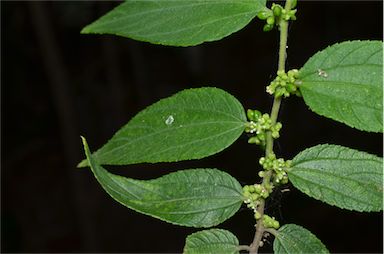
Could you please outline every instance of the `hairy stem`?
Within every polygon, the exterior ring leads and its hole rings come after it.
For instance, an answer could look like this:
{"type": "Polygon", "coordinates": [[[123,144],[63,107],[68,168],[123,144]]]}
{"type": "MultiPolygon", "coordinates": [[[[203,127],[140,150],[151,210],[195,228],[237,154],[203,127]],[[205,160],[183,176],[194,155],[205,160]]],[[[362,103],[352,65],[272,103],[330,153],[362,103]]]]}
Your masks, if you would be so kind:
{"type": "MultiPolygon", "coordinates": [[[[286,54],[288,35],[288,21],[281,19],[279,24],[280,34],[279,52],[278,71],[285,71],[285,65],[287,54],[286,54]]],[[[252,254],[257,254],[265,229],[261,219],[258,219],[256,226],[256,230],[253,242],[250,246],[249,253],[252,254]]],[[[272,125],[274,125],[277,120],[281,102],[281,97],[274,97],[273,104],[271,112],[271,117],[272,125]]],[[[273,153],[273,147],[274,141],[271,132],[269,131],[266,138],[266,152],[265,150],[266,157],[273,153]]],[[[272,171],[268,170],[264,176],[263,179],[262,185],[266,186],[270,184],[271,177],[272,171]]],[[[261,202],[257,208],[258,214],[259,212],[262,217],[264,214],[265,200],[261,198],[261,202]]],[[[291,11],[292,0],[287,0],[284,7],[287,12],[291,11]]]]}

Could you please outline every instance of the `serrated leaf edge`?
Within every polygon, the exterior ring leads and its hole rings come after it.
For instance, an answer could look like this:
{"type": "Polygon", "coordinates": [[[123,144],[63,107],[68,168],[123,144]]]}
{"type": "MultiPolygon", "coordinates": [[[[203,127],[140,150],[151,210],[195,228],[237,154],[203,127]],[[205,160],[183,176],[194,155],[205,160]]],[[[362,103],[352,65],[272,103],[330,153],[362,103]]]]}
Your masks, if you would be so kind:
{"type": "MultiPolygon", "coordinates": [[[[382,207],[381,210],[371,209],[353,209],[346,207],[342,206],[338,203],[332,201],[328,201],[326,202],[320,199],[320,197],[315,196],[307,189],[303,190],[299,188],[298,188],[292,183],[297,189],[308,196],[317,200],[325,204],[333,206],[338,208],[347,210],[351,211],[366,212],[378,212],[384,209],[382,207]]],[[[306,150],[319,147],[334,147],[351,150],[355,150],[355,149],[350,148],[339,145],[329,144],[320,144],[306,149],[297,154],[292,160],[292,164],[290,168],[287,169],[288,175],[294,168],[295,158],[298,157],[306,152],[306,150]]],[[[383,159],[375,155],[363,151],[357,150],[355,151],[358,151],[366,155],[372,156],[374,158],[379,160],[377,161],[383,164],[383,159]]],[[[299,177],[295,175],[295,177],[301,178],[299,177]]],[[[344,197],[344,194],[340,194],[343,195],[344,197]]]]}

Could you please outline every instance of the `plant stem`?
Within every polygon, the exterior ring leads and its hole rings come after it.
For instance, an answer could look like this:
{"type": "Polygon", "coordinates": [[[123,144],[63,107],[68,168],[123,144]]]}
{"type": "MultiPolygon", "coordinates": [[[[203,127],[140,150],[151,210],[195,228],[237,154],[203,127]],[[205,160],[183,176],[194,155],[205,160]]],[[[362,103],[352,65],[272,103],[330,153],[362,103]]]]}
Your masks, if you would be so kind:
{"type": "MultiPolygon", "coordinates": [[[[278,71],[285,71],[285,64],[287,56],[286,49],[287,49],[288,31],[288,21],[281,19],[280,24],[279,22],[280,33],[279,54],[278,67],[278,71]]],[[[272,125],[276,123],[278,115],[281,102],[281,97],[275,97],[274,99],[272,108],[271,113],[271,117],[272,125]]],[[[274,145],[273,139],[270,132],[267,133],[266,148],[266,156],[267,156],[273,152],[273,143],[274,145]]],[[[292,0],[287,0],[285,5],[285,9],[288,13],[291,9],[292,0]]]]}
{"type": "Polygon", "coordinates": [[[246,251],[250,251],[250,247],[247,245],[239,245],[237,249],[240,251],[245,250],[246,251]]]}
{"type": "Polygon", "coordinates": [[[278,233],[276,229],[272,228],[266,228],[265,231],[266,232],[270,233],[276,237],[278,233]]]}
{"type": "MultiPolygon", "coordinates": [[[[287,55],[286,53],[288,36],[288,21],[281,19],[279,23],[280,35],[279,52],[278,71],[285,71],[285,63],[287,55]]],[[[252,254],[257,254],[265,229],[261,219],[258,219],[256,226],[256,230],[253,242],[250,246],[249,253],[252,254]]],[[[271,117],[272,125],[274,125],[277,120],[281,102],[281,97],[274,97],[273,105],[271,112],[271,117]]],[[[273,147],[274,141],[271,132],[267,132],[266,145],[266,151],[265,153],[266,157],[273,153],[273,147]]],[[[270,185],[270,181],[272,173],[272,170],[267,170],[263,178],[262,186],[270,185]]],[[[265,200],[261,199],[260,203],[257,208],[258,213],[262,216],[264,215],[265,200]]],[[[287,0],[284,9],[288,12],[291,10],[292,0],[287,0]]]]}

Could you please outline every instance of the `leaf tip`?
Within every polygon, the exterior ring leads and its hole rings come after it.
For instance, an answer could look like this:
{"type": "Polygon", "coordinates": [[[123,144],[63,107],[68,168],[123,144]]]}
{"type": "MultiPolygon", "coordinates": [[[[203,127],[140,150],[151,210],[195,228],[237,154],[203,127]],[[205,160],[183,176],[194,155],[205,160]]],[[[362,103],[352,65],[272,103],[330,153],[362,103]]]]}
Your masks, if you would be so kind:
{"type": "Polygon", "coordinates": [[[82,161],[78,163],[76,167],[79,168],[83,168],[89,166],[88,161],[86,159],[82,160],[82,161]]]}
{"type": "MultiPolygon", "coordinates": [[[[90,154],[89,148],[86,140],[85,137],[81,136],[80,137],[82,141],[86,157],[88,158],[90,154]]],[[[79,163],[77,164],[77,168],[82,168],[88,166],[89,166],[88,159],[85,159],[83,160],[79,163]]]]}
{"type": "Polygon", "coordinates": [[[88,34],[92,33],[92,28],[91,30],[90,25],[88,25],[83,28],[82,29],[80,32],[80,34],[88,34]]]}

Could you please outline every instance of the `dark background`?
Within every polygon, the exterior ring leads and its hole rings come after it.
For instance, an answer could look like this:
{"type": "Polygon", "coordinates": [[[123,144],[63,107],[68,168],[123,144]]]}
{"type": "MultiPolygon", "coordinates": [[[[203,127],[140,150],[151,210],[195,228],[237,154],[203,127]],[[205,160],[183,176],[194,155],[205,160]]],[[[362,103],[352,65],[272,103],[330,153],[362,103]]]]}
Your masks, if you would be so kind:
{"type": "MultiPolygon", "coordinates": [[[[1,117],[2,163],[1,186],[1,252],[181,252],[187,235],[198,230],[176,226],[142,215],[126,208],[111,199],[102,189],[88,169],[76,169],[76,165],[83,156],[80,134],[86,136],[92,150],[96,150],[117,130],[140,110],[158,100],[186,88],[206,86],[215,86],[225,89],[239,99],[245,107],[269,111],[273,100],[263,91],[276,72],[278,44],[277,30],[269,33],[262,33],[262,23],[255,20],[244,29],[221,41],[188,48],[174,48],[148,44],[113,36],[79,35],[80,29],[113,7],[118,2],[1,2],[1,117]]],[[[312,54],[331,44],[347,40],[366,39],[382,39],[382,1],[299,2],[298,20],[290,28],[287,68],[300,68],[312,54]]],[[[269,213],[277,217],[281,224],[294,223],[304,226],[318,236],[331,252],[382,252],[382,213],[360,213],[338,209],[309,198],[289,186],[290,192],[277,192],[267,206],[269,213]]],[[[291,158],[305,148],[322,143],[338,144],[380,155],[382,154],[382,136],[356,130],[312,113],[300,98],[289,98],[283,102],[280,118],[284,126],[275,150],[280,157],[291,158]]],[[[196,167],[215,167],[225,170],[245,184],[257,182],[257,160],[262,154],[258,147],[248,145],[245,134],[231,147],[219,154],[202,160],[168,164],[138,165],[108,169],[123,175],[140,179],[150,179],[174,170],[196,167]]],[[[254,233],[252,213],[243,207],[237,214],[219,227],[231,230],[240,240],[241,244],[250,244],[254,233]]],[[[271,245],[267,243],[262,251],[271,251],[271,245]]]]}

